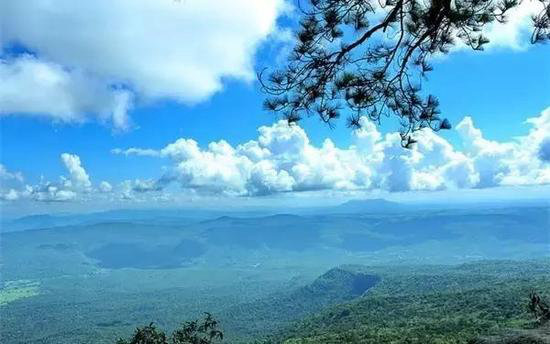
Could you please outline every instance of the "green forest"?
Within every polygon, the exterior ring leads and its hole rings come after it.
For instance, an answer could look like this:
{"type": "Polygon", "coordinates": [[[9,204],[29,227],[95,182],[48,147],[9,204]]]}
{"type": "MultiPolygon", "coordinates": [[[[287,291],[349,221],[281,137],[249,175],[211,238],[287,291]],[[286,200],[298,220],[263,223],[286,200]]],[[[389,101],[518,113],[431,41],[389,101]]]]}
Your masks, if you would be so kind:
{"type": "MultiPolygon", "coordinates": [[[[550,313],[547,302],[542,300],[541,309],[531,303],[530,294],[534,290],[540,291],[544,297],[550,295],[550,260],[519,263],[508,261],[491,261],[454,267],[445,272],[433,266],[409,267],[411,275],[400,269],[385,275],[380,284],[367,288],[364,294],[358,297],[350,294],[350,301],[335,305],[296,321],[272,329],[270,325],[257,331],[258,338],[245,340],[236,338],[229,342],[298,344],[307,343],[341,343],[466,344],[487,343],[532,344],[548,342],[550,313]]],[[[365,276],[365,267],[354,266],[329,272],[300,292],[293,294],[291,299],[266,300],[248,308],[249,313],[245,323],[254,324],[258,322],[276,324],[286,317],[292,318],[292,307],[306,302],[308,310],[316,310],[318,305],[307,296],[322,295],[330,287],[340,290],[346,272],[352,272],[356,276],[365,276]],[[310,295],[304,295],[305,289],[310,295]]],[[[221,341],[223,337],[209,338],[202,336],[196,331],[185,341],[173,341],[173,343],[213,343],[221,341]]],[[[184,324],[183,329],[189,331],[189,327],[202,329],[195,321],[184,324]]],[[[131,339],[137,339],[147,327],[137,329],[131,339]]],[[[211,315],[207,314],[202,328],[205,333],[209,323],[211,315]]],[[[151,339],[140,343],[156,344],[164,342],[151,339]]],[[[134,342],[119,341],[118,344],[134,342]]],[[[357,281],[349,281],[351,286],[357,281]]]]}

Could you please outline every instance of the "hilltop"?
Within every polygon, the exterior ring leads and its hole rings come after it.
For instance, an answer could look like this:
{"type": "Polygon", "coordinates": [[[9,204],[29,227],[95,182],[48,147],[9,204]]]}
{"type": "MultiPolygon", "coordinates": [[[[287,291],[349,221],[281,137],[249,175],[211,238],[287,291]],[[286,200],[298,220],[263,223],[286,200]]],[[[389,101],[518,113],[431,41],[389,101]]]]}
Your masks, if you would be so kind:
{"type": "Polygon", "coordinates": [[[367,273],[364,267],[356,267],[346,266],[331,269],[317,278],[309,284],[290,291],[276,293],[264,298],[229,308],[222,316],[226,321],[223,326],[228,329],[230,333],[239,333],[240,337],[252,338],[266,332],[266,328],[272,333],[276,333],[285,329],[304,316],[311,315],[327,307],[351,301],[362,296],[366,292],[377,285],[380,280],[379,276],[367,273]]]}

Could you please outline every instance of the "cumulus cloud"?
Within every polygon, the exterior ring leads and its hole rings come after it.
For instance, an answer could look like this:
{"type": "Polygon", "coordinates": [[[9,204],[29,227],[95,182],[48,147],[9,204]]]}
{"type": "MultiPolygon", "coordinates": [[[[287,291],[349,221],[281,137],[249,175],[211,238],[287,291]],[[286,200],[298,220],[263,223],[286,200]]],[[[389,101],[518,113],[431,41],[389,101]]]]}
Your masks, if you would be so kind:
{"type": "MultiPolygon", "coordinates": [[[[62,153],[60,158],[69,175],[67,176],[60,176],[58,181],[49,181],[42,178],[39,183],[33,185],[24,183],[23,175],[18,172],[10,172],[2,165],[0,165],[0,199],[8,201],[15,201],[21,199],[27,199],[44,202],[60,202],[69,201],[77,199],[79,195],[87,194],[94,191],[89,175],[83,167],[79,156],[74,154],[62,153]]],[[[111,184],[104,182],[98,187],[103,191],[111,184]]]]}
{"type": "Polygon", "coordinates": [[[124,150],[117,148],[111,150],[111,153],[116,154],[122,154],[127,156],[131,155],[146,156],[150,156],[154,157],[159,156],[159,154],[156,150],[150,149],[145,149],[131,148],[124,150]]]}
{"type": "Polygon", "coordinates": [[[85,194],[92,191],[92,184],[89,176],[82,164],[79,156],[75,154],[63,153],[60,158],[69,175],[68,176],[60,176],[58,182],[44,181],[43,179],[38,185],[26,185],[22,195],[37,201],[52,202],[62,202],[77,199],[80,194],[85,194]]]}
{"type": "Polygon", "coordinates": [[[510,10],[506,16],[507,21],[503,23],[495,22],[490,24],[483,34],[490,40],[488,47],[495,48],[509,48],[517,50],[522,50],[527,48],[530,44],[530,36],[533,30],[533,24],[532,17],[538,14],[544,8],[544,4],[539,1],[522,1],[518,6],[510,10]]]}
{"type": "Polygon", "coordinates": [[[121,200],[130,200],[135,202],[150,201],[167,201],[171,199],[164,191],[165,186],[172,181],[171,177],[165,177],[157,179],[142,179],[126,180],[114,185],[106,180],[94,185],[79,156],[71,153],[62,153],[59,158],[67,171],[67,175],[62,175],[55,181],[46,180],[43,176],[38,183],[32,184],[25,183],[22,173],[8,170],[4,165],[0,164],[0,201],[9,201],[27,200],[41,202],[60,202],[100,200],[106,201],[121,200]]]}
{"type": "Polygon", "coordinates": [[[108,182],[106,181],[102,181],[99,185],[99,191],[105,193],[111,192],[113,189],[112,185],[108,182]]]}
{"type": "Polygon", "coordinates": [[[68,70],[57,64],[40,60],[28,54],[12,59],[0,60],[0,78],[2,82],[0,86],[0,114],[19,114],[46,117],[58,122],[85,122],[89,116],[97,117],[102,122],[111,123],[116,129],[125,130],[130,127],[130,121],[127,114],[132,102],[132,95],[127,91],[114,89],[95,78],[89,76],[78,70],[68,70]]]}
{"type": "Polygon", "coordinates": [[[79,122],[92,117],[111,122],[116,128],[127,129],[130,125],[127,113],[135,98],[144,101],[167,98],[188,104],[202,101],[222,88],[222,78],[235,78],[241,80],[254,80],[253,59],[257,46],[272,33],[276,32],[276,18],[288,8],[283,0],[235,0],[231,1],[203,0],[174,1],[170,0],[124,0],[115,2],[106,0],[79,2],[64,0],[53,2],[34,0],[27,1],[7,0],[2,4],[0,45],[5,55],[0,65],[0,113],[40,115],[64,122],[79,122]],[[33,54],[13,57],[7,49],[12,42],[21,45],[33,54]]]}
{"type": "Polygon", "coordinates": [[[68,181],[67,185],[81,190],[88,190],[91,188],[91,184],[89,176],[85,170],[82,166],[80,157],[74,154],[64,153],[60,156],[62,161],[69,173],[70,177],[68,181]]]}
{"type": "Polygon", "coordinates": [[[23,176],[21,172],[16,172],[10,171],[2,164],[0,164],[0,200],[7,200],[11,201],[16,200],[20,198],[20,193],[17,191],[23,186],[24,180],[23,176]]]}
{"type": "Polygon", "coordinates": [[[10,171],[2,164],[0,164],[0,180],[4,186],[6,182],[14,182],[12,181],[19,182],[19,183],[23,182],[23,176],[21,172],[14,172],[10,171]]]}
{"type": "Polygon", "coordinates": [[[258,196],[292,192],[319,191],[343,192],[376,190],[395,192],[418,190],[432,191],[490,187],[550,184],[550,165],[548,161],[548,143],[550,139],[550,107],[539,115],[525,120],[530,127],[527,135],[505,142],[494,141],[486,138],[470,117],[466,117],[455,126],[461,140],[460,149],[430,130],[418,133],[418,143],[410,150],[402,149],[399,133],[382,134],[374,124],[363,118],[361,128],[352,132],[352,144],[346,147],[337,147],[329,138],[319,145],[314,145],[301,127],[282,121],[258,128],[258,138],[234,146],[223,140],[210,143],[202,148],[194,139],[181,138],[159,149],[145,148],[113,149],[111,153],[124,156],[134,155],[164,159],[169,162],[157,176],[140,179],[128,179],[114,185],[104,180],[95,186],[78,155],[67,153],[61,154],[61,160],[68,173],[55,182],[41,180],[37,185],[26,184],[23,175],[0,165],[0,199],[7,201],[26,199],[46,202],[80,200],[96,197],[129,200],[134,202],[170,200],[172,190],[183,190],[186,195],[203,195],[258,196]]]}
{"type": "Polygon", "coordinates": [[[43,182],[39,184],[34,186],[26,186],[25,191],[21,194],[25,197],[29,197],[35,201],[48,202],[62,202],[74,200],[77,196],[76,192],[68,188],[62,183],[47,182],[43,182]]]}
{"type": "Polygon", "coordinates": [[[430,131],[421,132],[413,149],[407,151],[401,147],[399,134],[395,133],[382,135],[374,124],[363,118],[362,128],[352,133],[354,143],[346,148],[337,148],[329,138],[320,146],[313,145],[302,128],[283,121],[259,128],[259,138],[234,147],[225,141],[213,142],[203,149],[192,139],[181,138],[161,149],[142,148],[116,149],[112,153],[126,155],[142,155],[171,159],[172,167],[157,181],[135,182],[133,188],[136,192],[158,191],[172,181],[180,184],[183,188],[197,192],[236,195],[265,195],[277,193],[323,190],[367,190],[380,189],[394,192],[414,190],[438,190],[464,188],[482,188],[503,185],[549,184],[550,168],[545,162],[543,153],[550,136],[550,107],[537,116],[526,121],[532,127],[527,135],[510,142],[499,142],[487,140],[469,117],[464,118],[455,128],[462,138],[464,149],[460,151],[442,137],[430,131]]]}

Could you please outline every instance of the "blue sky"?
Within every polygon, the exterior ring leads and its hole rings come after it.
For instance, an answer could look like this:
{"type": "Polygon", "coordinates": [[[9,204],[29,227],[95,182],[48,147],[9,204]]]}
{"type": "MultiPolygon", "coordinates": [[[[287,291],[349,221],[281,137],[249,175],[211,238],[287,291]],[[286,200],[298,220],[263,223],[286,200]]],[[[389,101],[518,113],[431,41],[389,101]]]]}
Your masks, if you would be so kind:
{"type": "MultiPolygon", "coordinates": [[[[24,191],[27,185],[36,190],[30,193],[39,194],[40,183],[71,191],[55,209],[72,208],[67,203],[92,201],[101,182],[106,182],[113,188],[101,196],[102,207],[110,208],[108,199],[116,199],[112,207],[121,206],[116,193],[124,193],[122,185],[135,191],[141,183],[158,186],[158,181],[168,174],[171,180],[167,186],[146,188],[138,196],[151,192],[155,197],[138,199],[145,204],[155,205],[163,192],[221,199],[274,195],[287,192],[301,199],[300,191],[342,192],[343,197],[367,197],[377,192],[445,191],[458,189],[542,185],[550,182],[549,164],[541,159],[535,167],[517,166],[505,171],[502,166],[509,158],[529,160],[528,155],[539,156],[546,139],[548,124],[542,119],[536,125],[525,123],[528,118],[546,118],[542,114],[550,105],[550,46],[526,46],[521,39],[526,33],[525,24],[512,22],[519,36],[504,37],[498,32],[493,32],[496,44],[483,53],[459,50],[434,61],[435,68],[423,88],[439,97],[444,116],[463,129],[441,133],[441,138],[430,138],[439,148],[419,148],[410,155],[388,150],[393,138],[381,138],[372,153],[373,160],[364,166],[381,166],[370,171],[367,182],[358,170],[348,175],[350,146],[357,146],[358,138],[390,133],[397,127],[391,118],[379,128],[357,134],[345,127],[343,120],[332,130],[315,118],[303,120],[300,131],[288,135],[310,139],[307,144],[319,150],[310,154],[324,154],[323,143],[328,137],[337,148],[336,159],[344,174],[325,181],[317,175],[310,180],[294,175],[267,158],[260,168],[267,169],[260,184],[250,188],[250,171],[244,182],[223,169],[217,176],[206,176],[200,168],[212,168],[201,159],[181,173],[182,158],[160,150],[179,139],[193,139],[205,153],[210,143],[225,140],[232,149],[251,140],[259,142],[258,128],[264,126],[278,135],[289,134],[277,129],[277,118],[262,109],[263,98],[253,74],[255,69],[276,64],[281,50],[289,43],[284,23],[290,22],[288,7],[281,1],[267,1],[260,7],[244,0],[237,5],[258,12],[263,21],[249,20],[248,26],[227,35],[234,53],[218,49],[186,48],[184,44],[174,49],[176,39],[189,40],[195,29],[199,38],[220,40],[225,26],[234,25],[231,18],[221,18],[219,31],[203,28],[200,23],[181,24],[182,36],[168,37],[165,42],[147,36],[150,48],[188,60],[185,66],[142,50],[138,42],[124,47],[128,52],[117,50],[116,41],[100,40],[93,46],[78,45],[71,50],[56,40],[81,40],[83,36],[67,34],[62,25],[51,28],[52,34],[40,34],[16,24],[17,16],[34,16],[37,29],[49,20],[44,8],[24,9],[15,4],[8,6],[13,20],[7,21],[8,33],[2,42],[2,76],[8,80],[0,91],[1,162],[6,176],[2,192],[6,195],[12,190],[22,197],[3,197],[3,209],[14,208],[13,201],[28,207],[50,200],[46,195],[37,198],[24,191]],[[446,156],[436,171],[427,161],[399,175],[409,175],[408,181],[391,182],[382,160],[391,158],[390,153],[410,164],[417,164],[414,154],[446,156]],[[62,90],[49,90],[56,85],[36,79],[44,70],[67,83],[62,90]],[[129,148],[155,150],[150,154],[137,153],[113,154],[113,148],[122,153],[129,148]],[[522,145],[539,145],[527,153],[514,145],[518,136],[522,145]],[[494,164],[490,183],[484,180],[485,164],[494,164]],[[174,70],[184,70],[178,80],[165,65],[174,62],[174,70]],[[206,70],[206,76],[193,78],[189,65],[198,70],[206,70]],[[456,181],[447,185],[442,176],[452,170],[456,181]],[[126,67],[124,57],[138,53],[144,53],[143,61],[133,56],[126,67]],[[522,170],[535,168],[538,174],[524,177],[522,170]],[[60,158],[63,152],[78,157],[79,161],[60,158]],[[478,128],[484,141],[471,135],[478,128]],[[158,68],[155,75],[149,75],[149,68],[158,68]],[[471,116],[472,122],[462,122],[466,116],[471,116]],[[496,147],[490,153],[482,147],[496,147]],[[17,90],[17,99],[8,98],[17,90]],[[23,181],[15,181],[14,175],[21,176],[23,181]],[[80,181],[84,189],[75,188],[80,181]],[[14,43],[23,48],[13,49],[14,43]]],[[[209,7],[206,3],[184,10],[201,14],[209,7]]],[[[68,13],[85,11],[68,3],[61,6],[68,13]]],[[[101,2],[90,10],[108,16],[101,2]]],[[[127,5],[137,13],[143,10],[139,5],[127,5]]],[[[122,24],[132,28],[131,20],[121,20],[122,24]]],[[[321,169],[316,161],[306,167],[321,169]]],[[[272,145],[262,145],[274,155],[272,145]]],[[[166,15],[162,8],[152,15],[166,15]]],[[[238,10],[237,16],[251,16],[238,10]]],[[[309,174],[328,173],[323,169],[309,174]]],[[[226,162],[233,168],[234,160],[226,162]]]]}

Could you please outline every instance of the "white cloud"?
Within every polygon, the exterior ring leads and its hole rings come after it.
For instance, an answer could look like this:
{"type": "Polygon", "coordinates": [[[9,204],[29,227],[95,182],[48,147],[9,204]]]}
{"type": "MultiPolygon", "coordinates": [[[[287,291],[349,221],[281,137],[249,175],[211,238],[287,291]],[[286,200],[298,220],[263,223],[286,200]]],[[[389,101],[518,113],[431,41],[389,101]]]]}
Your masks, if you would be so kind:
{"type": "Polygon", "coordinates": [[[541,156],[541,147],[543,148],[546,141],[550,139],[550,108],[546,108],[539,116],[527,119],[526,123],[532,126],[527,135],[510,142],[501,142],[491,141],[484,138],[481,131],[473,126],[472,120],[468,117],[458,124],[456,128],[463,139],[468,156],[474,164],[480,178],[477,187],[486,187],[500,185],[520,185],[543,184],[550,182],[548,176],[550,172],[550,167],[541,156]]]}
{"type": "Polygon", "coordinates": [[[17,190],[23,187],[24,178],[21,172],[14,172],[10,171],[2,164],[0,164],[0,200],[6,200],[11,201],[16,200],[20,198],[20,192],[17,190]]]}
{"type": "Polygon", "coordinates": [[[60,176],[58,182],[44,181],[43,179],[38,185],[26,185],[24,189],[21,193],[22,197],[30,198],[36,201],[51,202],[60,202],[69,201],[77,199],[79,195],[92,192],[92,184],[89,176],[82,164],[79,156],[75,154],[63,153],[60,158],[69,175],[68,177],[60,176]]]}
{"type": "MultiPolygon", "coordinates": [[[[59,177],[57,181],[50,181],[43,178],[36,184],[25,184],[23,176],[20,172],[11,172],[0,163],[0,200],[5,201],[32,200],[30,201],[45,202],[89,201],[96,200],[111,201],[119,199],[139,202],[146,201],[168,201],[170,196],[163,192],[164,187],[172,180],[170,178],[126,180],[114,186],[109,181],[102,181],[94,186],[88,173],[85,169],[79,156],[75,154],[63,153],[59,158],[68,172],[67,176],[63,175],[59,177]]],[[[116,153],[117,149],[112,151],[116,153]]]]}
{"type": "Polygon", "coordinates": [[[103,0],[80,2],[65,0],[53,2],[37,0],[24,1],[8,0],[2,4],[0,48],[15,42],[36,54],[3,59],[0,72],[3,81],[0,87],[0,112],[35,114],[66,122],[81,121],[93,116],[112,122],[116,128],[127,129],[129,125],[127,111],[132,103],[133,93],[140,102],[166,98],[189,104],[202,101],[222,88],[222,78],[234,78],[242,80],[254,80],[253,59],[258,45],[276,30],[276,18],[288,8],[283,0],[188,0],[184,1],[162,0],[127,0],[115,1],[103,0]]]}
{"type": "Polygon", "coordinates": [[[296,125],[289,125],[284,121],[259,128],[259,138],[234,147],[224,141],[214,142],[202,149],[195,140],[182,138],[159,150],[135,148],[125,150],[117,149],[112,153],[127,155],[142,155],[168,158],[173,161],[172,167],[157,181],[150,180],[144,184],[134,183],[134,191],[158,191],[172,181],[176,181],[185,189],[203,193],[219,193],[231,195],[262,195],[278,193],[323,190],[368,190],[379,189],[394,192],[414,190],[438,190],[464,188],[482,188],[503,185],[521,185],[550,183],[550,166],[541,159],[541,149],[550,138],[550,107],[539,116],[526,121],[532,126],[527,136],[508,142],[498,142],[485,139],[481,130],[475,127],[470,116],[463,119],[456,127],[463,140],[464,151],[460,151],[440,136],[430,131],[421,132],[413,149],[407,151],[401,147],[399,134],[393,133],[383,136],[373,124],[364,119],[362,128],[352,133],[354,144],[344,149],[336,147],[328,138],[319,148],[312,144],[304,130],[296,125]]]}
{"type": "Polygon", "coordinates": [[[14,59],[0,60],[0,78],[2,82],[0,86],[0,115],[19,114],[46,117],[58,122],[85,122],[89,116],[93,116],[104,122],[110,122],[116,129],[125,130],[129,128],[130,124],[127,112],[131,104],[131,94],[127,91],[113,89],[99,80],[77,70],[68,70],[57,64],[43,61],[29,55],[24,55],[14,59]]]}
{"type": "Polygon", "coordinates": [[[36,185],[25,184],[22,174],[0,165],[0,199],[5,201],[23,199],[52,202],[98,198],[110,200],[121,199],[136,202],[169,201],[178,188],[187,196],[223,195],[240,196],[258,196],[292,192],[296,194],[307,191],[325,191],[339,193],[362,191],[402,192],[421,190],[432,191],[490,187],[550,184],[550,165],[545,156],[550,136],[550,107],[539,115],[525,120],[530,129],[526,135],[507,142],[492,141],[485,138],[482,131],[475,127],[472,118],[466,117],[455,127],[462,140],[461,151],[433,131],[421,131],[412,150],[401,148],[399,133],[382,135],[376,126],[364,119],[362,128],[352,132],[352,145],[339,149],[329,138],[320,145],[314,145],[301,127],[282,121],[258,128],[259,138],[234,146],[222,140],[202,147],[193,139],[181,138],[160,149],[145,148],[113,149],[112,153],[122,155],[138,155],[168,160],[170,164],[162,170],[157,178],[129,179],[115,185],[103,180],[95,188],[78,155],[65,153],[60,156],[69,176],[61,176],[58,182],[42,181],[36,185]]]}
{"type": "Polygon", "coordinates": [[[530,36],[533,30],[533,26],[532,17],[540,12],[544,8],[544,4],[539,1],[521,1],[519,5],[507,12],[505,23],[494,22],[489,25],[484,34],[490,41],[487,47],[494,48],[509,48],[517,50],[526,49],[530,44],[530,36]]]}
{"type": "Polygon", "coordinates": [[[469,117],[467,117],[456,126],[456,129],[462,138],[466,148],[466,152],[471,158],[476,170],[479,174],[479,187],[485,187],[496,186],[500,183],[503,176],[509,173],[511,164],[508,160],[513,152],[516,150],[515,143],[501,143],[484,139],[481,131],[474,127],[473,120],[469,117]]]}
{"type": "Polygon", "coordinates": [[[2,192],[0,195],[0,200],[13,201],[17,200],[20,198],[20,194],[14,189],[10,189],[5,192],[2,192]]]}
{"type": "Polygon", "coordinates": [[[111,150],[111,153],[116,154],[130,155],[147,156],[151,156],[156,157],[154,156],[159,156],[158,152],[152,149],[143,149],[131,148],[126,150],[122,150],[116,148],[111,150]]]}
{"type": "Polygon", "coordinates": [[[99,185],[99,191],[105,193],[111,192],[113,189],[112,185],[108,182],[106,181],[102,181],[99,185]]]}
{"type": "MultiPolygon", "coordinates": [[[[0,199],[9,201],[13,201],[21,199],[27,199],[44,202],[61,202],[74,200],[82,195],[92,193],[94,190],[88,174],[82,165],[79,155],[64,153],[59,157],[68,172],[69,176],[60,176],[57,182],[48,181],[42,178],[38,184],[33,185],[25,184],[21,173],[10,172],[2,165],[0,165],[0,199]],[[16,183],[12,183],[15,179],[16,183]]],[[[99,185],[99,190],[104,191],[111,184],[104,182],[99,185]]]]}
{"type": "Polygon", "coordinates": [[[88,190],[91,188],[91,184],[89,176],[85,170],[82,166],[80,158],[74,154],[64,153],[60,156],[62,161],[68,171],[70,175],[70,180],[67,186],[73,187],[80,190],[88,190]]]}
{"type": "Polygon", "coordinates": [[[77,198],[77,193],[74,191],[67,188],[61,183],[44,182],[34,186],[27,186],[23,194],[24,197],[29,197],[35,201],[48,202],[62,202],[69,201],[73,200],[77,198]]]}
{"type": "Polygon", "coordinates": [[[10,171],[2,164],[0,164],[0,181],[2,185],[4,185],[9,182],[14,182],[22,183],[24,179],[22,173],[20,172],[14,172],[10,171]]]}

